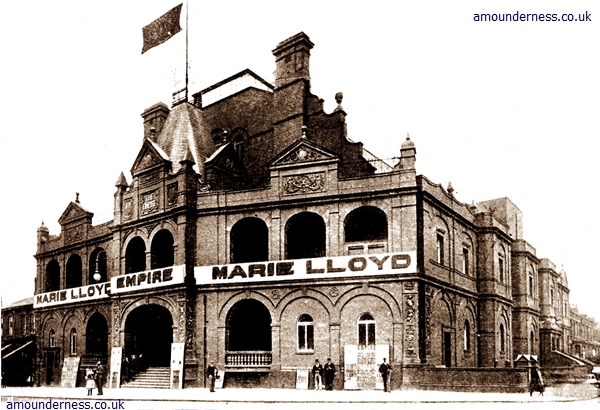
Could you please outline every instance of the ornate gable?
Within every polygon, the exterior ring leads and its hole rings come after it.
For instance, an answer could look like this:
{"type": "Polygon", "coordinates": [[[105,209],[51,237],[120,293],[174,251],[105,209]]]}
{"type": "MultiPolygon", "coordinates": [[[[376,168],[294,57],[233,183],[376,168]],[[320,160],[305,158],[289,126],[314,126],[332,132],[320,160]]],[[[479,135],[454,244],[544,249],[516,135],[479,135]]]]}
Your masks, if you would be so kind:
{"type": "Polygon", "coordinates": [[[150,139],[145,139],[142,147],[132,167],[131,171],[132,175],[137,175],[145,171],[153,168],[157,166],[166,164],[169,160],[168,156],[154,143],[150,139]]]}
{"type": "Polygon", "coordinates": [[[79,204],[81,203],[77,202],[70,202],[66,209],[61,216],[58,221],[60,225],[64,225],[70,222],[82,219],[90,218],[90,221],[94,214],[88,211],[79,204]]]}
{"type": "Polygon", "coordinates": [[[206,168],[214,172],[215,171],[228,174],[231,176],[240,176],[246,173],[242,160],[239,158],[232,145],[228,143],[214,153],[205,163],[206,168]]]}
{"type": "Polygon", "coordinates": [[[329,162],[337,159],[337,155],[313,143],[305,138],[302,138],[291,145],[279,154],[271,163],[271,167],[275,168],[283,166],[298,165],[303,165],[307,163],[324,162],[329,162]]]}

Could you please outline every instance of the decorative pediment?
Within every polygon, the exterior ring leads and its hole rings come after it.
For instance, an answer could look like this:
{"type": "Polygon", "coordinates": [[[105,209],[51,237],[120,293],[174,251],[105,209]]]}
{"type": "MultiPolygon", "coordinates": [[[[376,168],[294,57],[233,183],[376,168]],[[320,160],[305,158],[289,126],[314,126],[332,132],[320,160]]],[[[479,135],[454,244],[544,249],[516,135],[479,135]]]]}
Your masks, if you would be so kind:
{"type": "Polygon", "coordinates": [[[145,139],[142,147],[132,167],[131,171],[132,175],[136,175],[144,171],[169,162],[169,158],[160,147],[148,139],[145,139]]]}
{"type": "Polygon", "coordinates": [[[307,163],[337,160],[337,155],[303,138],[291,145],[279,154],[271,163],[271,167],[275,167],[300,164],[307,163]]]}
{"type": "Polygon", "coordinates": [[[94,214],[88,211],[81,206],[79,202],[70,202],[70,203],[65,210],[61,216],[58,221],[60,225],[64,225],[69,222],[85,218],[91,219],[94,214]]]}

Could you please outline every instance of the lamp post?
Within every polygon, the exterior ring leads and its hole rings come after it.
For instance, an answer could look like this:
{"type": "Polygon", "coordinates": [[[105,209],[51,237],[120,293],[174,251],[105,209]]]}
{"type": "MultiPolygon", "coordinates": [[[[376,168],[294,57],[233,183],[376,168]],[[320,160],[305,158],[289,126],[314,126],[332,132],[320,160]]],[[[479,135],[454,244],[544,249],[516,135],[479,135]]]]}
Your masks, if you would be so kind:
{"type": "Polygon", "coordinates": [[[99,282],[101,280],[102,276],[99,269],[100,256],[103,254],[105,259],[106,257],[106,252],[104,251],[99,251],[96,257],[95,270],[93,277],[93,279],[97,282],[99,282]]]}

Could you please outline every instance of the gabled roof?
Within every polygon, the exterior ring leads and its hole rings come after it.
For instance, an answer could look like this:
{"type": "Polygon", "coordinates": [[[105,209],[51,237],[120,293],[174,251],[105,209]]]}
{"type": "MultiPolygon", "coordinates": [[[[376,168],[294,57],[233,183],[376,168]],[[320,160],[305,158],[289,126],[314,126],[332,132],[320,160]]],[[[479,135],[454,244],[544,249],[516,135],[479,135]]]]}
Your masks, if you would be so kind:
{"type": "Polygon", "coordinates": [[[87,218],[92,218],[94,214],[90,212],[86,209],[77,201],[71,202],[69,204],[61,216],[58,221],[61,226],[68,222],[80,219],[87,218]]]}
{"type": "Polygon", "coordinates": [[[144,170],[160,164],[164,164],[169,161],[169,158],[164,151],[156,143],[146,137],[142,146],[137,156],[131,169],[131,174],[134,175],[144,170]]]}
{"type": "Polygon", "coordinates": [[[337,154],[324,148],[304,137],[302,137],[286,148],[270,162],[270,167],[273,168],[293,166],[310,163],[316,163],[329,162],[338,160],[337,154]]]}
{"type": "Polygon", "coordinates": [[[182,103],[174,107],[169,114],[161,131],[156,141],[156,146],[163,150],[168,159],[172,162],[172,172],[176,173],[182,165],[179,162],[189,158],[188,150],[195,163],[194,169],[199,173],[203,174],[203,166],[205,159],[215,151],[215,147],[209,132],[206,129],[202,117],[201,111],[193,105],[189,103],[182,103]]]}

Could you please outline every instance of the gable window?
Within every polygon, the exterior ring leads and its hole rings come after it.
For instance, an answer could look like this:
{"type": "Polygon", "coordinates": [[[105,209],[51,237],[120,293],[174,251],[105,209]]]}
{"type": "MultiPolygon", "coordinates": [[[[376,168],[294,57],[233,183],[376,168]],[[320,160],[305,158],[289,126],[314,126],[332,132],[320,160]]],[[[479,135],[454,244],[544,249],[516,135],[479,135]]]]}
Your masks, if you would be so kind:
{"type": "Polygon", "coordinates": [[[436,238],[436,242],[437,262],[440,264],[444,264],[444,235],[440,232],[438,232],[436,238]]]}
{"type": "Polygon", "coordinates": [[[297,330],[298,342],[297,347],[298,351],[314,351],[314,325],[313,320],[311,316],[304,313],[298,320],[297,325],[297,330]]]}
{"type": "Polygon", "coordinates": [[[370,313],[365,313],[359,318],[358,325],[358,348],[364,350],[366,349],[373,350],[375,349],[375,321],[370,313]]]}

